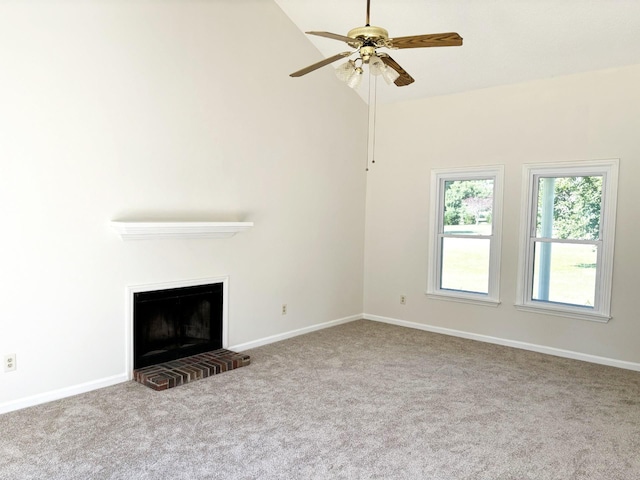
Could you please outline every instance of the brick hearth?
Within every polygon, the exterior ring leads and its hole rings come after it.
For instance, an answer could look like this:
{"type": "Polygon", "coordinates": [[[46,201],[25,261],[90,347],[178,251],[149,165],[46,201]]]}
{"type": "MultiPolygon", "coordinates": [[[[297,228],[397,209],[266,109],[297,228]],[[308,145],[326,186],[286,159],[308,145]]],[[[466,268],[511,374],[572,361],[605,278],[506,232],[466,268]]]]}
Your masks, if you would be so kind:
{"type": "Polygon", "coordinates": [[[164,390],[230,370],[242,367],[250,364],[250,356],[223,349],[220,349],[160,364],[150,366],[134,370],[134,380],[155,390],[164,390]]]}

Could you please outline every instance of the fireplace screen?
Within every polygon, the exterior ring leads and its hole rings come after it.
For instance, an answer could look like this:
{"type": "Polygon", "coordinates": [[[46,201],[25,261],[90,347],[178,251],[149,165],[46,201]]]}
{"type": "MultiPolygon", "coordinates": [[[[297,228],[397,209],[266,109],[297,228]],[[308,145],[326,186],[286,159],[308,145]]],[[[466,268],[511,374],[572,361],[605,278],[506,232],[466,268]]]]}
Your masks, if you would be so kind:
{"type": "Polygon", "coordinates": [[[133,321],[134,325],[134,369],[222,348],[223,283],[212,284],[134,293],[133,321]]]}

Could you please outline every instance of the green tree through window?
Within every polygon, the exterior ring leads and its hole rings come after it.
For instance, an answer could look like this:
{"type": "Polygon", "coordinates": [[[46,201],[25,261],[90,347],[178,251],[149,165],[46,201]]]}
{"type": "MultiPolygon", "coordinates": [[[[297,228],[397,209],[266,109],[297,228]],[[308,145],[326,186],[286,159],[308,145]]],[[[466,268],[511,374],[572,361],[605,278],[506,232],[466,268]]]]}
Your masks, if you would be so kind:
{"type": "MultiPolygon", "coordinates": [[[[445,182],[445,201],[444,226],[451,226],[477,224],[480,215],[484,212],[490,211],[493,200],[493,179],[479,179],[475,180],[458,180],[445,182]]],[[[490,218],[485,220],[490,221],[490,218]]]]}
{"type": "MultiPolygon", "coordinates": [[[[553,196],[553,238],[570,239],[598,240],[600,233],[600,223],[602,192],[602,176],[578,176],[574,177],[555,177],[553,196]]],[[[542,198],[545,193],[544,188],[539,188],[538,197],[538,206],[543,204],[542,198]]],[[[541,209],[538,209],[538,230],[542,221],[541,209]]]]}

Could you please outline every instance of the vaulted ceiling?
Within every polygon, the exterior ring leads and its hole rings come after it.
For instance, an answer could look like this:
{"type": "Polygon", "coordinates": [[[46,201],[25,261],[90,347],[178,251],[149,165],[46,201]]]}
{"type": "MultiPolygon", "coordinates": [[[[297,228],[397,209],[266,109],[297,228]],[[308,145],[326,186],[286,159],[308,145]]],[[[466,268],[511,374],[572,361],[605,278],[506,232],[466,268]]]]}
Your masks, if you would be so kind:
{"type": "MultiPolygon", "coordinates": [[[[407,49],[388,52],[417,81],[405,87],[388,86],[383,82],[378,88],[378,102],[397,102],[589,71],[640,64],[640,0],[371,0],[370,23],[387,29],[390,37],[446,32],[457,32],[464,38],[464,46],[458,47],[407,49]]],[[[354,27],[365,26],[366,0],[274,0],[301,31],[320,30],[344,35],[354,27]]],[[[300,63],[297,58],[291,64],[291,72],[350,48],[340,41],[307,35],[307,39],[317,47],[319,54],[300,63]]],[[[358,93],[365,98],[367,89],[364,81],[358,93]]],[[[324,69],[339,66],[343,61],[338,61],[324,69]]],[[[294,80],[305,81],[305,76],[294,80]]]]}

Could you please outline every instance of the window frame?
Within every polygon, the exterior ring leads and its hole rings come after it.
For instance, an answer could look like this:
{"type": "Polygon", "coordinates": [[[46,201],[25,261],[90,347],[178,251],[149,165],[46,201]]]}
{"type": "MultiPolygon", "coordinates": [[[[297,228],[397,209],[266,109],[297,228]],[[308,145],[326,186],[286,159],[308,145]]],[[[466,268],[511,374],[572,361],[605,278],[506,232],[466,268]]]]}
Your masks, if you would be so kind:
{"type": "Polygon", "coordinates": [[[606,323],[611,319],[610,311],[614,253],[619,159],[600,160],[571,162],[559,162],[523,165],[520,240],[519,250],[518,277],[515,306],[518,310],[606,323]],[[541,177],[566,177],[603,176],[600,216],[600,234],[598,240],[580,242],[576,240],[567,242],[597,244],[596,277],[593,307],[576,305],[533,299],[534,251],[535,242],[540,240],[560,243],[568,243],[561,239],[547,239],[543,237],[537,237],[536,227],[537,209],[537,180],[541,177]]]}
{"type": "Polygon", "coordinates": [[[497,307],[500,303],[500,268],[503,206],[504,164],[487,166],[435,169],[431,171],[429,224],[430,228],[427,273],[427,285],[426,296],[430,298],[497,307]],[[489,254],[488,293],[459,291],[440,288],[442,272],[442,243],[441,239],[447,237],[444,233],[444,186],[446,181],[480,180],[493,178],[492,234],[482,236],[466,235],[465,238],[486,238],[490,240],[489,254]]]}

